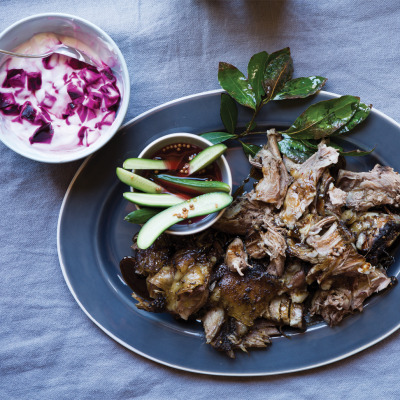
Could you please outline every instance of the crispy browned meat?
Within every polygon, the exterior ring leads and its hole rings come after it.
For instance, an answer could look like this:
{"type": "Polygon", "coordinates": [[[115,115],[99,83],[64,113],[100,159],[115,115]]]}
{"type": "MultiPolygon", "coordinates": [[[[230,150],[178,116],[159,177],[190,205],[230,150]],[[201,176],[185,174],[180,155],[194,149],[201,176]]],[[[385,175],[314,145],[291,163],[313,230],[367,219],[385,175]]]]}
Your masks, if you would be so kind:
{"type": "Polygon", "coordinates": [[[338,162],[338,154],[337,150],[324,144],[318,145],[318,151],[307,160],[297,169],[293,171],[294,182],[290,185],[284,202],[284,206],[280,214],[280,218],[283,224],[290,229],[294,229],[296,221],[300,219],[314,199],[317,192],[317,184],[319,179],[327,167],[338,162]]]}
{"type": "MultiPolygon", "coordinates": [[[[165,235],[161,235],[148,249],[144,250],[138,251],[136,255],[137,264],[136,269],[136,273],[146,276],[154,274],[160,270],[165,264],[170,257],[170,253],[171,239],[165,235]]],[[[133,243],[132,247],[134,250],[138,250],[136,246],[136,235],[133,239],[133,243]]]]}
{"type": "Polygon", "coordinates": [[[387,256],[387,251],[398,237],[400,234],[400,216],[381,212],[356,212],[351,210],[347,210],[342,214],[341,219],[345,221],[355,238],[355,244],[358,250],[364,254],[368,261],[375,265],[380,264],[380,256],[387,256]]]}
{"type": "Polygon", "coordinates": [[[250,163],[257,168],[262,168],[263,178],[258,182],[252,195],[252,199],[262,201],[266,203],[275,205],[277,209],[281,208],[289,185],[293,179],[289,175],[283,162],[277,143],[277,135],[274,129],[267,131],[268,138],[268,142],[257,154],[254,158],[250,159],[250,163]]]}
{"type": "Polygon", "coordinates": [[[267,204],[258,201],[252,200],[250,194],[247,194],[239,197],[228,207],[222,216],[213,226],[214,229],[234,235],[245,235],[253,230],[254,226],[262,225],[265,214],[270,212],[270,209],[265,205],[267,204]]]}
{"type": "Polygon", "coordinates": [[[270,336],[277,336],[281,335],[280,331],[276,328],[275,324],[270,321],[260,319],[255,321],[252,327],[247,326],[233,318],[229,317],[222,321],[218,319],[218,329],[216,329],[215,321],[215,310],[210,310],[203,318],[203,325],[206,333],[207,341],[217,350],[222,351],[232,358],[235,358],[235,350],[241,350],[246,352],[250,348],[264,348],[271,343],[270,336]]]}
{"type": "Polygon", "coordinates": [[[376,206],[385,205],[393,205],[398,208],[400,201],[400,175],[390,167],[377,164],[370,172],[353,172],[344,170],[340,170],[338,175],[337,186],[347,193],[346,202],[346,207],[354,209],[364,211],[376,206]]]}
{"type": "Polygon", "coordinates": [[[243,277],[236,273],[232,272],[225,266],[220,266],[221,274],[221,278],[217,281],[210,298],[210,304],[216,306],[222,307],[225,311],[227,315],[234,318],[247,326],[252,326],[255,319],[259,318],[264,312],[265,306],[277,293],[280,288],[280,284],[277,280],[266,274],[264,268],[259,265],[256,265],[251,268],[245,269],[243,277]]]}
{"type": "Polygon", "coordinates": [[[212,268],[221,256],[224,247],[214,232],[210,232],[191,237],[179,241],[166,234],[159,239],[163,246],[156,242],[157,247],[153,248],[154,256],[160,268],[148,270],[145,263],[152,257],[148,250],[137,250],[133,265],[134,273],[142,275],[146,272],[146,279],[148,296],[144,296],[142,291],[135,290],[137,285],[135,284],[133,296],[138,300],[137,307],[144,310],[154,312],[167,311],[177,315],[185,320],[198,311],[207,301],[209,290],[209,284],[212,268]],[[164,257],[156,257],[159,251],[164,257]],[[168,251],[164,250],[167,246],[168,251]]]}

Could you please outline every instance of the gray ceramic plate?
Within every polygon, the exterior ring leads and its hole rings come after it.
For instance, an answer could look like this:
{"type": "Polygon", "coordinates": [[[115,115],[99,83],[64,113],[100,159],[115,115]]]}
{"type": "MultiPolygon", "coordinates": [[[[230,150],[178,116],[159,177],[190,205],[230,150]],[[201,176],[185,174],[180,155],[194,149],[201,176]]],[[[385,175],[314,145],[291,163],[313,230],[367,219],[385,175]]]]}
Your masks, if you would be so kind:
{"type": "MultiPolygon", "coordinates": [[[[276,338],[268,349],[251,351],[247,354],[238,352],[236,360],[232,360],[205,344],[200,324],[179,322],[169,315],[147,313],[137,309],[130,290],[123,281],[119,269],[119,262],[122,257],[133,254],[130,248],[132,235],[137,231],[137,227],[122,220],[133,207],[121,197],[125,187],[116,179],[115,170],[126,158],[135,156],[153,139],[169,133],[182,132],[200,133],[222,129],[219,113],[221,91],[213,91],[187,97],[162,105],[139,116],[124,126],[109,143],[84,162],[71,183],[61,207],[58,228],[58,250],[62,271],[69,288],[79,305],[92,321],[113,339],[134,352],[159,363],[187,371],[216,375],[249,376],[279,374],[308,369],[331,363],[352,355],[380,341],[400,327],[400,287],[395,288],[369,300],[364,312],[347,318],[340,326],[331,329],[322,323],[312,327],[305,333],[292,334],[290,338],[276,338]]],[[[399,144],[400,126],[382,113],[374,110],[368,119],[349,139],[361,149],[377,146],[372,156],[349,159],[348,168],[355,170],[369,170],[377,162],[390,165],[400,172],[399,144]]],[[[281,127],[290,125],[301,112],[314,102],[337,97],[324,91],[311,99],[269,103],[258,116],[258,125],[264,127],[281,127]]],[[[248,174],[249,165],[240,149],[235,145],[228,150],[227,157],[232,169],[235,186],[248,174]]],[[[240,109],[239,124],[243,126],[251,118],[248,110],[240,109]]],[[[399,276],[400,260],[397,253],[397,262],[390,267],[389,274],[399,276]]],[[[260,137],[251,141],[261,144],[266,138],[260,137]]],[[[347,147],[350,142],[342,142],[347,147]]]]}

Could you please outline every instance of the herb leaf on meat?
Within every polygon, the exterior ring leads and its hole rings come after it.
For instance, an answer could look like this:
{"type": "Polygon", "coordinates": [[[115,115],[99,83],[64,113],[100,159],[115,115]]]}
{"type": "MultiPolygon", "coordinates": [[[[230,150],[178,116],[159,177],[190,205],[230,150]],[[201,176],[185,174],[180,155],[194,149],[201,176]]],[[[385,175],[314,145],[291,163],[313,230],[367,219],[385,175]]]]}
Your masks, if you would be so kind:
{"type": "Polygon", "coordinates": [[[256,154],[260,151],[261,147],[258,145],[251,144],[240,141],[241,144],[246,155],[247,156],[255,157],[256,154]]]}
{"type": "Polygon", "coordinates": [[[283,140],[278,142],[278,146],[281,153],[297,163],[301,163],[307,160],[315,151],[304,144],[304,142],[300,140],[293,139],[285,135],[283,140]]]}

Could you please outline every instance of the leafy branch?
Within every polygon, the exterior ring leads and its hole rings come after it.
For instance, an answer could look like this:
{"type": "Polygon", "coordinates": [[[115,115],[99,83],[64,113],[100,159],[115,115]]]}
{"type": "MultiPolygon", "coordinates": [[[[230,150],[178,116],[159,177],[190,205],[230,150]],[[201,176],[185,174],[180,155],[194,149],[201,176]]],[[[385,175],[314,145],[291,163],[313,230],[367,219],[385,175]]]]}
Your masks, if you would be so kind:
{"type": "MultiPolygon", "coordinates": [[[[320,76],[303,77],[292,79],[293,73],[293,61],[288,47],[270,54],[264,51],[253,55],[248,64],[248,78],[233,65],[223,62],[219,62],[218,77],[220,85],[228,93],[221,93],[220,117],[227,132],[211,132],[201,135],[215,144],[234,139],[239,140],[246,155],[254,155],[259,151],[259,146],[245,143],[239,139],[249,135],[263,133],[253,131],[257,127],[256,118],[262,108],[271,101],[304,98],[316,94],[325,84],[327,79],[320,76]],[[237,134],[238,104],[253,110],[252,117],[243,132],[237,134]]],[[[303,112],[286,131],[282,131],[283,139],[278,143],[282,153],[298,162],[303,161],[316,151],[317,145],[316,140],[346,134],[367,118],[372,107],[360,102],[359,97],[349,96],[342,97],[316,103],[303,112]]],[[[337,149],[345,155],[363,155],[371,153],[358,150],[345,153],[342,148],[337,149]]]]}

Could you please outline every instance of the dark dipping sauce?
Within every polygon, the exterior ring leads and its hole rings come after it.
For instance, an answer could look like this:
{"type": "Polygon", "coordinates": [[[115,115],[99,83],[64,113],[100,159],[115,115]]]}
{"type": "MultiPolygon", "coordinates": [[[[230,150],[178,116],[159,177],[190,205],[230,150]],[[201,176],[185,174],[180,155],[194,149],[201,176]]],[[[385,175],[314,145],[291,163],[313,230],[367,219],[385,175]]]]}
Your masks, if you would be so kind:
{"type": "MultiPolygon", "coordinates": [[[[189,176],[186,171],[188,164],[195,156],[203,150],[203,149],[195,145],[187,143],[179,143],[166,146],[149,157],[153,159],[166,161],[169,170],[151,171],[148,170],[140,171],[140,175],[150,180],[155,182],[164,187],[167,192],[178,196],[185,200],[195,197],[202,194],[191,189],[186,190],[171,183],[158,180],[155,174],[164,174],[189,179],[193,179],[207,181],[222,181],[222,176],[221,171],[216,162],[214,162],[203,169],[189,176]]],[[[206,217],[206,215],[179,222],[179,224],[185,224],[197,222],[206,217]]]]}

